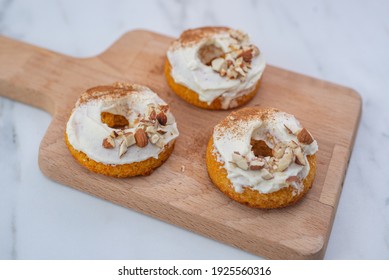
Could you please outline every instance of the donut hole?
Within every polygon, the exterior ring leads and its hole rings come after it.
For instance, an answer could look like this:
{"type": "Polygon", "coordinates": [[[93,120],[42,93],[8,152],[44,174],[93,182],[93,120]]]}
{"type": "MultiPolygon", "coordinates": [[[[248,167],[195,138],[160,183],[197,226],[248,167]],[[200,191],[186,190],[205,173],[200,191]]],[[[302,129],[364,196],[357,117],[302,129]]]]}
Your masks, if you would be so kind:
{"type": "Polygon", "coordinates": [[[261,157],[272,156],[272,149],[267,145],[265,141],[261,140],[257,140],[251,139],[250,143],[252,147],[252,151],[256,157],[261,157]]]}
{"type": "Polygon", "coordinates": [[[213,60],[224,55],[224,53],[222,49],[213,44],[206,44],[199,48],[198,52],[198,56],[201,62],[206,65],[209,66],[211,65],[212,60],[213,60]]]}
{"type": "Polygon", "coordinates": [[[129,125],[129,122],[126,117],[122,116],[124,115],[115,114],[108,112],[102,112],[101,115],[101,122],[106,124],[108,127],[118,129],[124,128],[129,125]]]}

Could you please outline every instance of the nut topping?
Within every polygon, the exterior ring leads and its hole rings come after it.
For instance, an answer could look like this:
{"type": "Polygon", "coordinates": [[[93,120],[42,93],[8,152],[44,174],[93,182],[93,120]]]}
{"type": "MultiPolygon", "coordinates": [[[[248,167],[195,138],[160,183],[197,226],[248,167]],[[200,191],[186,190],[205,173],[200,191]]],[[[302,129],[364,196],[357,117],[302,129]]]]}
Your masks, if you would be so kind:
{"type": "Polygon", "coordinates": [[[298,181],[300,181],[299,177],[295,176],[291,176],[286,179],[286,183],[300,182],[298,181]]]}
{"type": "Polygon", "coordinates": [[[148,137],[144,129],[140,128],[136,130],[134,137],[135,137],[136,145],[141,148],[145,147],[148,143],[148,137]]]}
{"type": "Polygon", "coordinates": [[[156,118],[157,114],[156,114],[155,110],[152,110],[149,115],[149,119],[152,120],[156,120],[156,118]]]}
{"type": "Polygon", "coordinates": [[[102,146],[107,149],[111,149],[115,147],[115,143],[113,139],[109,136],[109,137],[103,139],[103,141],[102,146]]]}
{"type": "Polygon", "coordinates": [[[159,138],[159,139],[156,143],[155,145],[159,147],[159,148],[163,148],[166,144],[166,142],[161,138],[159,138]]]}
{"type": "Polygon", "coordinates": [[[213,60],[212,61],[211,65],[213,70],[217,72],[219,72],[223,69],[226,70],[227,68],[227,61],[226,63],[225,59],[221,58],[217,58],[213,60]]]}
{"type": "Polygon", "coordinates": [[[250,170],[260,170],[264,168],[265,164],[264,160],[259,158],[255,158],[257,159],[252,160],[249,165],[250,165],[250,170]]]}
{"type": "Polygon", "coordinates": [[[163,112],[161,112],[157,114],[156,118],[161,125],[164,126],[166,125],[167,121],[167,117],[165,113],[163,112]]]}
{"type": "Polygon", "coordinates": [[[306,161],[303,154],[301,147],[298,147],[293,150],[293,151],[296,157],[295,161],[297,165],[298,164],[304,166],[306,165],[306,161]]]}
{"type": "Polygon", "coordinates": [[[270,180],[274,178],[274,175],[270,173],[267,169],[262,170],[264,171],[264,175],[263,173],[262,178],[265,180],[270,180]]]}
{"type": "Polygon", "coordinates": [[[285,150],[285,152],[281,159],[279,161],[278,166],[276,170],[276,171],[281,172],[282,172],[288,168],[292,162],[293,160],[293,150],[289,147],[288,146],[285,150]]]}
{"type": "Polygon", "coordinates": [[[127,147],[129,147],[135,144],[136,143],[134,135],[132,132],[131,132],[124,133],[124,139],[126,143],[127,147]]]}
{"type": "Polygon", "coordinates": [[[282,142],[278,142],[275,146],[272,151],[272,155],[276,158],[278,159],[282,158],[283,154],[284,155],[286,147],[282,142]]]}
{"type": "Polygon", "coordinates": [[[161,137],[157,134],[155,134],[151,136],[150,141],[152,144],[156,144],[160,138],[161,137]]]}
{"type": "Polygon", "coordinates": [[[308,131],[308,130],[304,128],[297,134],[297,138],[300,143],[307,144],[307,145],[311,144],[314,140],[312,136],[308,131]]]}
{"type": "Polygon", "coordinates": [[[169,105],[159,105],[159,110],[165,113],[167,113],[168,112],[170,108],[169,105]]]}
{"type": "Polygon", "coordinates": [[[249,169],[249,165],[245,157],[238,152],[234,152],[232,155],[232,159],[233,163],[234,163],[240,168],[244,170],[248,170],[249,169]]]}
{"type": "Polygon", "coordinates": [[[250,63],[253,57],[253,53],[252,55],[253,50],[252,49],[248,49],[248,50],[243,51],[240,55],[246,63],[247,62],[250,63]]]}
{"type": "Polygon", "coordinates": [[[121,158],[127,151],[127,147],[126,140],[123,140],[120,145],[119,152],[119,158],[121,158]]]}

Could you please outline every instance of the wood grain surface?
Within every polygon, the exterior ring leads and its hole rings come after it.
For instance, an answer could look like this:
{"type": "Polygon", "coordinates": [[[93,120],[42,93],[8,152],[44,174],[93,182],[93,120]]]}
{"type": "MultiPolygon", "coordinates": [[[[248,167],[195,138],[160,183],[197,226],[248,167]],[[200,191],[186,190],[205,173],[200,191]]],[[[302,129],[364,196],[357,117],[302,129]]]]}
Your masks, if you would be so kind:
{"type": "Polygon", "coordinates": [[[207,174],[205,163],[205,149],[214,125],[224,118],[229,112],[206,111],[189,105],[174,95],[169,89],[163,75],[165,54],[172,38],[146,31],[136,30],[126,34],[100,56],[84,59],[72,58],[5,38],[0,36],[0,95],[44,109],[53,115],[53,119],[40,145],[39,166],[46,176],[63,184],[176,225],[264,257],[276,259],[320,259],[324,256],[361,113],[361,100],[358,94],[351,89],[267,65],[260,90],[256,97],[247,106],[259,105],[275,107],[295,115],[316,138],[319,145],[317,174],[313,187],[304,199],[294,206],[278,210],[261,210],[248,208],[229,199],[213,186],[207,174]],[[86,89],[97,85],[108,84],[119,81],[144,84],[156,92],[169,103],[176,118],[181,135],[177,140],[175,149],[169,160],[150,176],[124,179],[115,179],[92,173],[81,166],[72,158],[64,143],[64,129],[71,110],[80,94],[86,89]],[[185,172],[180,170],[185,165],[185,172]]]}

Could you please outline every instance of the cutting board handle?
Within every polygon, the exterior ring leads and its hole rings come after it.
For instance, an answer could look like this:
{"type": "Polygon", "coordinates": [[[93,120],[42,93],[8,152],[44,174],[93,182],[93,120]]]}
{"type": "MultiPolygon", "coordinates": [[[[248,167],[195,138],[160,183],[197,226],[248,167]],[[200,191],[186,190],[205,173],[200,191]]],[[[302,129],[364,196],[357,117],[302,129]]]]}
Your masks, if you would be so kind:
{"type": "Polygon", "coordinates": [[[51,85],[52,81],[53,71],[59,71],[62,69],[56,69],[56,65],[59,65],[59,62],[65,60],[66,56],[8,38],[0,36],[0,95],[18,101],[46,110],[50,113],[54,114],[56,105],[55,103],[56,97],[59,93],[52,90],[51,85]]]}

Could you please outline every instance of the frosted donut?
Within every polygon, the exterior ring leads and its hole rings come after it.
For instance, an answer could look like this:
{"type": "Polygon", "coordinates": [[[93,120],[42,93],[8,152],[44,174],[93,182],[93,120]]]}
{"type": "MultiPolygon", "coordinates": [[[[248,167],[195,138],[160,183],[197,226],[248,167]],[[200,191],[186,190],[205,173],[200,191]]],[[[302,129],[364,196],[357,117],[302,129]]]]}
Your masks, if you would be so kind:
{"type": "Polygon", "coordinates": [[[317,141],[311,135],[298,121],[294,116],[273,108],[263,109],[255,108],[245,108],[232,113],[216,126],[207,147],[206,156],[207,169],[210,177],[213,182],[221,191],[234,200],[252,207],[265,209],[285,207],[296,202],[304,196],[312,186],[316,171],[316,153],[318,149],[317,141]]]}
{"type": "Polygon", "coordinates": [[[176,94],[186,101],[201,108],[218,110],[235,108],[249,102],[258,91],[260,79],[265,67],[265,61],[259,50],[250,40],[247,34],[239,31],[224,27],[203,27],[195,29],[190,29],[182,33],[180,37],[172,43],[167,52],[167,58],[165,64],[165,74],[168,84],[176,94]]]}
{"type": "Polygon", "coordinates": [[[93,172],[115,177],[127,177],[139,175],[147,175],[165,162],[173,151],[175,140],[179,134],[174,117],[166,103],[155,93],[148,88],[140,85],[117,83],[113,85],[94,87],[83,93],[77,102],[66,125],[65,138],[66,143],[73,157],[81,164],[93,172]]]}

